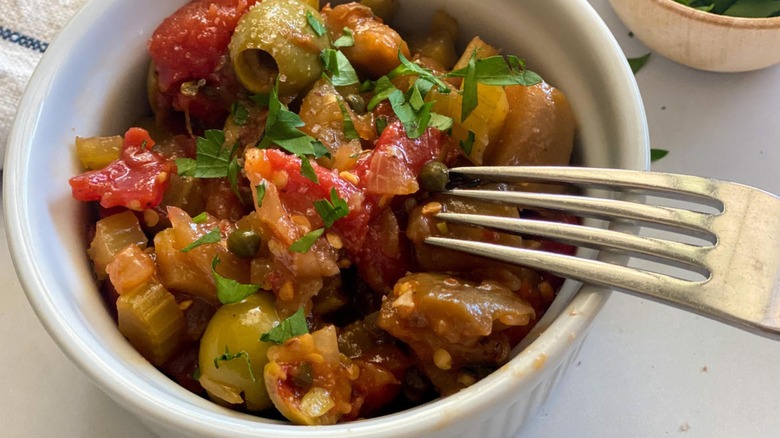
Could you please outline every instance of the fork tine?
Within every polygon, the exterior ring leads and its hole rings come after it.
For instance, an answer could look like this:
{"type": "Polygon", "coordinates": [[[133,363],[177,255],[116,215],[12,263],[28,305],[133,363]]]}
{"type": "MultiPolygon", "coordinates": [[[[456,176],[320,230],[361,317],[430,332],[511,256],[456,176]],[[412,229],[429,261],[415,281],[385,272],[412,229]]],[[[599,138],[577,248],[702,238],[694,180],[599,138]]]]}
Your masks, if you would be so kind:
{"type": "Polygon", "coordinates": [[[525,266],[543,271],[547,271],[565,277],[602,286],[612,287],[665,302],[674,302],[674,294],[667,297],[647,295],[648,284],[663,290],[679,291],[697,287],[704,282],[683,280],[662,274],[612,264],[601,261],[581,258],[537,250],[518,248],[480,242],[437,237],[427,237],[426,243],[449,249],[457,250],[506,262],[525,266]]]}
{"type": "Polygon", "coordinates": [[[456,189],[443,192],[442,194],[483,200],[522,207],[530,207],[551,209],[608,218],[618,218],[643,221],[696,231],[705,235],[712,237],[709,227],[711,215],[697,212],[669,207],[647,205],[611,199],[591,198],[580,196],[525,192],[514,192],[490,190],[479,190],[456,189]]]}
{"type": "Polygon", "coordinates": [[[593,227],[555,222],[459,213],[437,213],[436,218],[449,222],[470,225],[477,225],[517,233],[528,234],[536,236],[550,238],[597,249],[615,249],[627,252],[637,253],[652,257],[682,263],[685,268],[693,268],[704,275],[709,273],[702,257],[712,247],[702,247],[671,241],[639,236],[593,227]]]}
{"type": "Polygon", "coordinates": [[[722,203],[711,195],[717,192],[719,182],[713,179],[687,175],[657,173],[619,169],[568,167],[540,166],[476,166],[452,168],[450,172],[470,177],[494,181],[510,182],[529,181],[594,185],[665,192],[696,197],[706,204],[715,206],[722,210],[722,203]]]}

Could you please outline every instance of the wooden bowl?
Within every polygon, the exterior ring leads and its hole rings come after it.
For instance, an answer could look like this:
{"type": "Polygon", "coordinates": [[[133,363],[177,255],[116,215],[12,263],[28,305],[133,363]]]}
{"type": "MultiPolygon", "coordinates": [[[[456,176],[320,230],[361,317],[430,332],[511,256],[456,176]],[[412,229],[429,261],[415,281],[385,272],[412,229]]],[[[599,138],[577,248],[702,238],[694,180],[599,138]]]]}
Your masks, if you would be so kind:
{"type": "Polygon", "coordinates": [[[627,27],[648,47],[663,56],[684,65],[697,69],[716,72],[740,72],[760,69],[780,63],[780,17],[764,18],[743,18],[724,16],[697,10],[683,5],[673,0],[609,0],[614,10],[627,27]]]}

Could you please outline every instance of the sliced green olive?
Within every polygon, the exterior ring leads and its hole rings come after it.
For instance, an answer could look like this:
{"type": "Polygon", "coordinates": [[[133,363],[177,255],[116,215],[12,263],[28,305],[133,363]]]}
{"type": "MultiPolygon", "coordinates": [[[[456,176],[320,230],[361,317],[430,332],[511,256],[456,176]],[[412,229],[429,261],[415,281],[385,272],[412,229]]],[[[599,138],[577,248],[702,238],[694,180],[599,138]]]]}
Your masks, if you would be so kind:
{"type": "Polygon", "coordinates": [[[262,238],[258,233],[250,229],[237,229],[230,234],[227,239],[227,247],[230,252],[239,257],[244,258],[251,258],[255,256],[259,250],[262,244],[262,238]]]}
{"type": "Polygon", "coordinates": [[[262,335],[280,322],[276,313],[272,294],[261,292],[250,296],[239,302],[222,306],[211,319],[201,340],[199,354],[200,382],[214,402],[230,406],[245,403],[247,410],[258,411],[266,409],[272,406],[263,378],[263,370],[268,361],[267,352],[270,344],[259,340],[262,335]]]}
{"type": "Polygon", "coordinates": [[[420,186],[422,190],[436,192],[443,191],[449,181],[448,169],[446,165],[438,161],[430,161],[424,165],[420,173],[419,178],[420,186]]]}
{"type": "Polygon", "coordinates": [[[309,19],[323,22],[318,10],[305,2],[297,0],[265,0],[255,6],[241,18],[231,39],[229,51],[238,79],[249,91],[256,93],[268,93],[278,78],[280,96],[292,96],[308,87],[321,77],[322,67],[320,60],[320,51],[331,46],[327,32],[320,36],[309,23],[309,19]]]}

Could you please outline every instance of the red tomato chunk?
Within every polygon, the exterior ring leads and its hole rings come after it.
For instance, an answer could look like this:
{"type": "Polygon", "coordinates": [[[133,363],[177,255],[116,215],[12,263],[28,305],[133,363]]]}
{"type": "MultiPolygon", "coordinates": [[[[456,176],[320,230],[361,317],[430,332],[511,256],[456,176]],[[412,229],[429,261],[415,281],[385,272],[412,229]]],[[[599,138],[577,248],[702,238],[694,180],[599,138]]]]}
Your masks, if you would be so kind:
{"type": "Polygon", "coordinates": [[[139,128],[130,128],[125,135],[120,158],[102,169],[83,173],[70,179],[73,197],[80,201],[100,201],[100,205],[105,208],[122,207],[137,211],[141,211],[159,205],[169,181],[170,173],[175,170],[175,166],[170,160],[151,150],[155,143],[146,130],[139,128]]]}

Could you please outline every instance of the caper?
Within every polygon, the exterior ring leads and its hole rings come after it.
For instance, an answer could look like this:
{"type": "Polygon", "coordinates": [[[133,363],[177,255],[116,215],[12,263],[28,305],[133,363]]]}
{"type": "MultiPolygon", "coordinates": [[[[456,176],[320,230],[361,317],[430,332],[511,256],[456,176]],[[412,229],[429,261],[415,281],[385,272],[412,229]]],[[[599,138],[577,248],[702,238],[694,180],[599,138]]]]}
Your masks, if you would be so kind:
{"type": "Polygon", "coordinates": [[[360,95],[354,94],[350,94],[345,97],[345,100],[350,107],[356,114],[361,115],[366,114],[366,104],[364,99],[360,95]]]}
{"type": "Polygon", "coordinates": [[[420,173],[419,178],[420,186],[422,190],[436,192],[444,190],[449,180],[448,169],[446,165],[438,161],[428,161],[423,167],[420,173]]]}
{"type": "Polygon", "coordinates": [[[299,388],[307,390],[313,385],[313,368],[309,362],[303,362],[294,374],[292,378],[293,383],[299,388]]]}
{"type": "Polygon", "coordinates": [[[253,230],[249,229],[237,229],[230,234],[227,239],[227,247],[230,252],[239,257],[244,258],[251,258],[255,256],[259,250],[262,242],[261,236],[253,230]]]}

